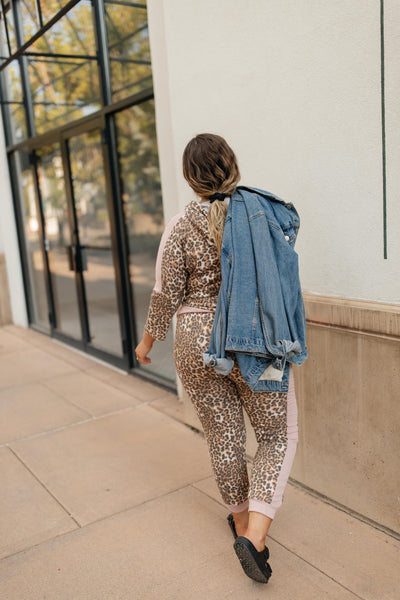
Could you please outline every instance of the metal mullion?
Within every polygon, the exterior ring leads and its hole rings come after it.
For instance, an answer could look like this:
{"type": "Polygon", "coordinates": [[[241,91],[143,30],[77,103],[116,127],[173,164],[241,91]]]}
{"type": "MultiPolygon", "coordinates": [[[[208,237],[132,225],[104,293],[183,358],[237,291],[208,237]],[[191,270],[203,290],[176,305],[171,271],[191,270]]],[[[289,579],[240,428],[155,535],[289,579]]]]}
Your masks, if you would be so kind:
{"type": "MultiPolygon", "coordinates": [[[[119,112],[131,106],[138,105],[147,100],[154,98],[153,88],[147,88],[135,94],[129,96],[86,116],[74,121],[73,129],[78,131],[83,127],[88,126],[89,128],[92,123],[106,115],[119,112]]],[[[8,145],[7,152],[26,150],[28,151],[35,148],[39,148],[43,145],[47,145],[50,140],[55,140],[60,134],[65,134],[71,130],[71,123],[61,125],[50,131],[22,141],[17,143],[8,145]]]]}
{"type": "MultiPolygon", "coordinates": [[[[61,137],[60,141],[59,139],[63,167],[68,217],[70,228],[70,236],[71,244],[75,246],[80,254],[80,247],[78,223],[75,206],[73,187],[71,166],[68,139],[61,137]]],[[[82,343],[85,348],[91,339],[90,333],[86,294],[83,273],[75,270],[75,279],[81,328],[82,343]]]]}
{"type": "Polygon", "coordinates": [[[112,252],[116,278],[117,296],[120,318],[121,337],[123,346],[123,354],[129,369],[133,364],[133,349],[137,344],[136,322],[134,316],[134,300],[130,283],[129,252],[128,233],[121,198],[121,189],[118,157],[116,129],[113,115],[107,115],[106,120],[106,144],[104,150],[104,161],[106,174],[107,196],[109,210],[112,240],[112,252]]]}
{"type": "Polygon", "coordinates": [[[24,53],[24,56],[31,57],[35,57],[56,58],[51,62],[57,62],[57,58],[68,58],[72,59],[91,60],[97,60],[97,56],[89,55],[65,54],[54,53],[34,52],[28,52],[30,51],[24,53]]]}
{"type": "MultiPolygon", "coordinates": [[[[31,92],[29,79],[27,59],[22,55],[18,56],[18,61],[20,68],[20,72],[23,95],[23,99],[25,104],[25,111],[27,126],[27,131],[28,137],[33,137],[35,134],[34,118],[31,92]]],[[[12,8],[17,46],[20,47],[23,42],[23,33],[22,16],[19,3],[14,1],[12,4],[12,8]]]]}
{"type": "MultiPolygon", "coordinates": [[[[11,127],[11,119],[10,110],[9,106],[6,110],[7,103],[3,101],[1,103],[1,111],[4,128],[5,138],[7,147],[12,142],[11,127]]],[[[6,73],[0,71],[0,98],[7,98],[5,91],[6,87],[5,82],[6,73]]],[[[9,103],[12,104],[12,102],[9,103]]]]}
{"type": "Polygon", "coordinates": [[[68,139],[76,136],[90,131],[94,129],[104,129],[104,115],[97,113],[93,113],[93,117],[90,119],[84,118],[85,120],[80,119],[67,127],[63,126],[61,130],[61,137],[64,139],[68,139]]]}
{"type": "Polygon", "coordinates": [[[111,76],[108,48],[108,43],[105,19],[105,11],[104,0],[93,0],[93,6],[95,26],[95,33],[97,53],[99,63],[102,94],[103,106],[111,105],[112,101],[111,76]]]}
{"type": "Polygon", "coordinates": [[[119,5],[138,8],[147,9],[147,6],[139,3],[132,3],[125,0],[105,0],[105,4],[115,5],[119,5]]]}
{"type": "Polygon", "coordinates": [[[22,204],[23,200],[20,196],[19,189],[17,186],[19,179],[16,175],[17,166],[16,165],[16,158],[17,152],[7,155],[12,194],[14,213],[19,251],[19,256],[21,264],[23,285],[28,320],[28,324],[32,324],[34,312],[33,307],[34,305],[30,283],[28,259],[28,250],[25,235],[25,224],[22,212],[22,204]]]}
{"type": "MultiPolygon", "coordinates": [[[[50,59],[48,60],[44,59],[42,60],[38,60],[30,58],[29,62],[29,66],[35,67],[35,63],[39,62],[43,64],[50,64],[55,62],[60,65],[64,65],[81,66],[86,63],[80,62],[75,62],[72,60],[67,59],[58,61],[54,61],[50,59]]],[[[68,72],[64,72],[59,76],[53,79],[52,78],[52,82],[57,81],[65,75],[70,73],[70,71],[66,71],[68,72]]],[[[46,86],[48,85],[47,83],[46,86]]]]}
{"type": "Polygon", "coordinates": [[[34,182],[36,202],[37,213],[39,217],[39,229],[42,253],[44,270],[44,274],[48,307],[48,314],[51,332],[57,327],[54,300],[48,252],[49,248],[49,244],[46,233],[46,226],[41,193],[38,174],[38,160],[36,152],[34,150],[30,155],[31,170],[34,182]]]}
{"type": "Polygon", "coordinates": [[[35,0],[35,2],[36,10],[40,28],[44,27],[43,26],[42,12],[41,9],[40,0],[35,0]]]}
{"type": "MultiPolygon", "coordinates": [[[[4,63],[0,66],[0,70],[2,70],[8,66],[13,60],[19,57],[35,42],[55,24],[71,9],[81,0],[70,0],[64,7],[33,36],[26,42],[4,63]]],[[[15,6],[15,0],[14,3],[15,6]]]]}
{"type": "Polygon", "coordinates": [[[151,65],[151,61],[144,61],[132,59],[117,57],[110,57],[110,61],[114,62],[129,63],[152,66],[151,65]]]}
{"type": "Polygon", "coordinates": [[[8,28],[7,22],[5,9],[4,0],[1,0],[1,4],[3,17],[4,21],[4,25],[6,33],[7,47],[8,47],[9,55],[10,57],[12,54],[11,46],[10,42],[8,28]]]}
{"type": "MultiPolygon", "coordinates": [[[[58,102],[56,107],[69,107],[73,106],[74,110],[68,112],[62,115],[63,117],[72,113],[76,110],[81,108],[86,105],[84,104],[78,105],[74,103],[62,102],[58,102]]],[[[35,106],[54,106],[54,102],[38,102],[34,101],[33,104],[35,106]]],[[[59,119],[60,117],[59,116],[54,119],[59,119]]],[[[13,103],[16,104],[24,104],[22,103],[13,103]]],[[[51,122],[52,120],[48,121],[46,122],[51,122]]]]}

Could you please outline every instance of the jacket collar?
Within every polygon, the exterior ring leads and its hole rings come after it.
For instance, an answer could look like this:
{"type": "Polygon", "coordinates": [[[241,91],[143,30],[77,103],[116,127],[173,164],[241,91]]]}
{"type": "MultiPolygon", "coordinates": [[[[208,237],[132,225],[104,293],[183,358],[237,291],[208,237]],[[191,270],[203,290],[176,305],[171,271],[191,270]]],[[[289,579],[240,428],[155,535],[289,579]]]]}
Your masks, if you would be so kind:
{"type": "Polygon", "coordinates": [[[186,209],[186,213],[189,220],[196,226],[206,235],[208,235],[208,220],[206,212],[202,209],[199,202],[194,200],[187,205],[186,209]]]}

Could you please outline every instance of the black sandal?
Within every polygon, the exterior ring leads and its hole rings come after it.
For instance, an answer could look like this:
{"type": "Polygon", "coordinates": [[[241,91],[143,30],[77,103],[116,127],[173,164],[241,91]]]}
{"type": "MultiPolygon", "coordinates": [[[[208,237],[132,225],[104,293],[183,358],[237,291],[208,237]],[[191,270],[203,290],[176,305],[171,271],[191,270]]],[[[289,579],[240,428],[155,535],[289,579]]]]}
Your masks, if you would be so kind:
{"type": "Polygon", "coordinates": [[[233,534],[235,540],[236,540],[237,536],[238,538],[235,526],[234,519],[232,514],[229,514],[227,518],[228,523],[231,530],[233,534]]]}
{"type": "Polygon", "coordinates": [[[267,583],[273,571],[267,561],[269,557],[269,551],[266,546],[262,551],[258,552],[250,540],[239,535],[234,542],[234,549],[240,561],[242,567],[246,575],[253,580],[263,583],[267,583]]]}

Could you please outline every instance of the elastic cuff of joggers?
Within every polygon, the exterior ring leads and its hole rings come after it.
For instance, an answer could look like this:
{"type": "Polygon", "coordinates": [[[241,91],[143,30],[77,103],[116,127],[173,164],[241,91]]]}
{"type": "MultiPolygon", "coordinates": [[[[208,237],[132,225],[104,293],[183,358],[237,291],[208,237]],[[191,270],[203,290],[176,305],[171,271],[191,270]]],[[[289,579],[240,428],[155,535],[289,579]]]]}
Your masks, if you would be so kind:
{"type": "Polygon", "coordinates": [[[274,519],[277,507],[272,507],[272,505],[265,502],[254,499],[249,499],[249,512],[251,511],[260,513],[272,519],[274,519]]]}
{"type": "Polygon", "coordinates": [[[229,510],[233,513],[239,513],[244,511],[248,508],[249,504],[249,500],[246,500],[245,502],[239,505],[226,505],[229,510]]]}

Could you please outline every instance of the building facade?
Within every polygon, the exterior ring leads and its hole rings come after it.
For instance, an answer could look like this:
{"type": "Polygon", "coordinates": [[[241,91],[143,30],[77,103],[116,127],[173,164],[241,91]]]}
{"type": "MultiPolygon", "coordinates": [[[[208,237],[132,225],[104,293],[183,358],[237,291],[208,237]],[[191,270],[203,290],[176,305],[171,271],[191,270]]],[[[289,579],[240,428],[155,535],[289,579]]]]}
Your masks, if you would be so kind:
{"type": "MultiPolygon", "coordinates": [[[[11,190],[3,191],[4,236],[8,236],[10,213],[14,212],[22,272],[18,283],[11,277],[11,304],[14,322],[29,325],[39,330],[126,370],[141,370],[132,351],[144,323],[148,298],[154,279],[154,260],[164,223],[155,121],[152,73],[146,3],[124,1],[18,1],[2,3],[1,28],[1,92],[5,141],[7,157],[3,156],[2,189],[7,190],[7,163],[11,190]]],[[[170,351],[158,355],[156,378],[174,386],[175,375],[170,351]]],[[[16,239],[6,242],[13,256],[16,250],[16,239]]],[[[167,345],[171,351],[171,333],[167,345]]]]}
{"type": "MultiPolygon", "coordinates": [[[[224,136],[236,151],[244,183],[270,190],[295,204],[302,221],[297,243],[308,325],[309,360],[295,372],[301,437],[292,476],[304,486],[386,529],[399,532],[398,491],[400,365],[400,178],[399,39],[400,5],[396,0],[292,0],[206,1],[151,0],[144,2],[94,0],[72,2],[2,1],[2,94],[6,141],[1,144],[0,177],[2,194],[0,247],[7,267],[10,307],[2,299],[3,313],[20,325],[29,325],[133,372],[142,371],[131,351],[141,331],[154,278],[155,253],[164,222],[183,208],[192,196],[181,174],[181,156],[186,143],[194,134],[208,130],[224,136]]],[[[154,345],[152,377],[173,385],[172,332],[166,342],[154,345]]],[[[187,423],[199,425],[183,393],[187,423]]]]}

